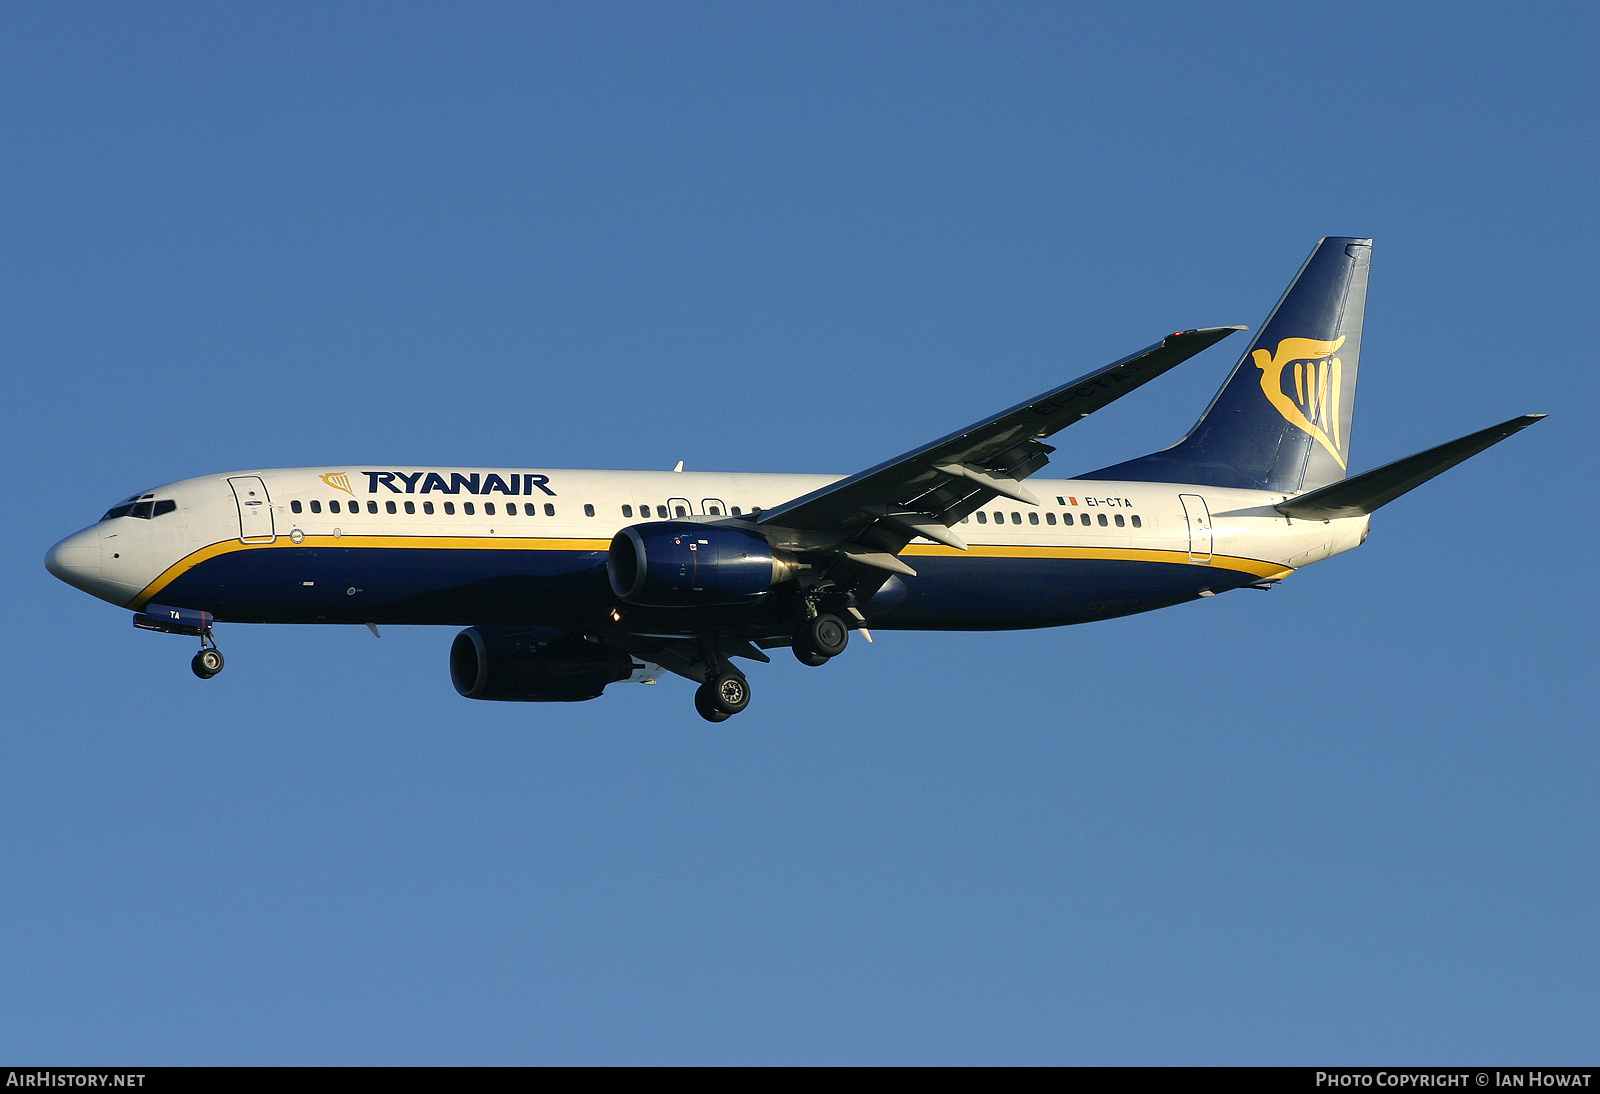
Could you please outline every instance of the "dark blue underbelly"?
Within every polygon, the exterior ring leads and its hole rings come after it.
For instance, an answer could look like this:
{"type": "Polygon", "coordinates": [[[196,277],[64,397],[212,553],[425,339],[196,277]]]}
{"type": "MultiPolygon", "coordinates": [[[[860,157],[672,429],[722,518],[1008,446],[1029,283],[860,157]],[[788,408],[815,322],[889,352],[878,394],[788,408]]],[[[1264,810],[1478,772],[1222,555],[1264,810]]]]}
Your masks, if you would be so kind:
{"type": "MultiPolygon", "coordinates": [[[[161,603],[207,610],[223,622],[320,623],[610,625],[609,612],[620,606],[642,630],[653,620],[686,621],[685,612],[725,625],[761,617],[763,607],[712,610],[662,609],[650,612],[617,604],[606,579],[604,550],[570,550],[277,547],[234,551],[205,560],[179,576],[154,596],[161,603]]],[[[913,560],[919,576],[894,579],[866,609],[872,626],[885,629],[1009,629],[1066,625],[1140,612],[1192,599],[1203,590],[1225,591],[1257,580],[1253,575],[1224,568],[1150,561],[973,557],[920,557],[913,560]]]]}

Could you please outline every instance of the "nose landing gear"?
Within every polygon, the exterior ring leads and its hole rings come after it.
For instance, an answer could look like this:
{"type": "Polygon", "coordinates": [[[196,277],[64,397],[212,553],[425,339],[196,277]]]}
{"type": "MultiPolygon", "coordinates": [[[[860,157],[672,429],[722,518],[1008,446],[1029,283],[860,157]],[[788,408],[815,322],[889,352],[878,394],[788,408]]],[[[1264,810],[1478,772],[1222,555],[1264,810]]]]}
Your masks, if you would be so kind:
{"type": "Polygon", "coordinates": [[[224,657],[216,645],[211,628],[208,623],[198,630],[202,645],[191,661],[191,669],[198,678],[205,680],[214,677],[223,670],[225,663],[224,657]]]}
{"type": "Polygon", "coordinates": [[[210,679],[222,671],[225,663],[223,656],[215,646],[208,646],[202,648],[194,657],[191,662],[191,668],[195,675],[201,679],[210,679]]]}
{"type": "Polygon", "coordinates": [[[213,638],[211,612],[153,604],[147,604],[143,610],[133,616],[132,623],[139,629],[200,638],[201,648],[191,661],[191,669],[199,679],[210,679],[222,671],[225,661],[213,638]]]}

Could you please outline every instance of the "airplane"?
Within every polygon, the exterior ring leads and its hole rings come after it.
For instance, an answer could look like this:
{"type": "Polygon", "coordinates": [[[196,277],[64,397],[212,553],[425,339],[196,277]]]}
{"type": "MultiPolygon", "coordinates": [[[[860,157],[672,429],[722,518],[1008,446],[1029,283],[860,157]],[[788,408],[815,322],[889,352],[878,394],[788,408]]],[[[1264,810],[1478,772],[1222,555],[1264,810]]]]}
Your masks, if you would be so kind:
{"type": "Polygon", "coordinates": [[[770,662],[767,650],[789,647],[804,665],[821,666],[844,652],[853,632],[1041,628],[1091,622],[1194,601],[1238,589],[1268,589],[1301,568],[1361,545],[1376,509],[1545,416],[1530,413],[1352,477],[1347,468],[1372,240],[1330,236],[1319,241],[1195,427],[1173,447],[1070,478],[1038,479],[1055,449],[1045,440],[1240,330],[1236,325],[1185,330],[1016,406],[851,476],[675,472],[351,465],[234,472],[188,479],[136,493],[48,551],[46,568],[64,582],[133,613],[135,627],[200,639],[191,669],[204,680],[223,670],[214,623],[464,626],[448,651],[450,678],[462,697],[503,701],[580,701],[598,698],[609,684],[677,675],[696,683],[695,709],[715,723],[747,709],[751,685],[734,659],[770,662]]]}

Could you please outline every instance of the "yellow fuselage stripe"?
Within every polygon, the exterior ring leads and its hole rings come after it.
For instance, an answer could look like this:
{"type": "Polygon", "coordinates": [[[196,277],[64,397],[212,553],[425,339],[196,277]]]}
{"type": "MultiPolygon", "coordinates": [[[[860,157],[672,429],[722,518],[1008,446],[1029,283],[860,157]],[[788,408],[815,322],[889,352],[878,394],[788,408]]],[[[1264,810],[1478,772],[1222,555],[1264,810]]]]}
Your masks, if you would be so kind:
{"type": "MultiPolygon", "coordinates": [[[[219,541],[195,551],[169,567],[143,589],[130,605],[141,608],[181,575],[212,558],[239,551],[316,547],[388,549],[575,551],[607,551],[610,539],[428,536],[306,535],[300,544],[281,534],[271,543],[246,543],[236,540],[219,541]]],[[[966,552],[942,545],[909,545],[900,554],[915,557],[974,557],[1024,559],[1085,559],[1169,563],[1209,567],[1247,573],[1260,578],[1282,578],[1293,570],[1277,563],[1217,554],[1207,561],[1192,560],[1186,552],[1136,548],[1112,548],[1069,546],[971,545],[966,552]]]]}

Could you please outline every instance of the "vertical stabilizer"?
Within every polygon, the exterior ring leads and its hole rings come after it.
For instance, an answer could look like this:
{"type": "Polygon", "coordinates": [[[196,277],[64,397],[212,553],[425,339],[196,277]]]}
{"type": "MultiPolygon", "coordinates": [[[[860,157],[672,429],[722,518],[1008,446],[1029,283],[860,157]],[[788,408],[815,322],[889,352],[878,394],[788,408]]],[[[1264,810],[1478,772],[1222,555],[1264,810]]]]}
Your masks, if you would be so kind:
{"type": "Polygon", "coordinates": [[[1341,481],[1346,473],[1372,240],[1330,236],[1319,242],[1210,406],[1190,433],[1174,447],[1079,477],[1095,479],[1174,482],[1296,493],[1341,481]]]}

